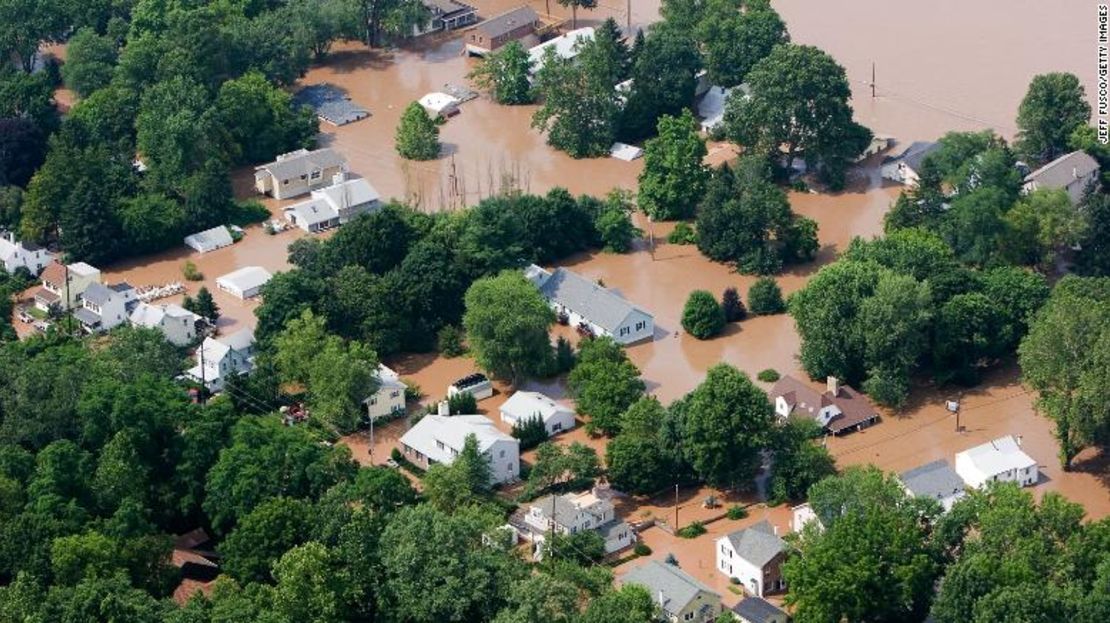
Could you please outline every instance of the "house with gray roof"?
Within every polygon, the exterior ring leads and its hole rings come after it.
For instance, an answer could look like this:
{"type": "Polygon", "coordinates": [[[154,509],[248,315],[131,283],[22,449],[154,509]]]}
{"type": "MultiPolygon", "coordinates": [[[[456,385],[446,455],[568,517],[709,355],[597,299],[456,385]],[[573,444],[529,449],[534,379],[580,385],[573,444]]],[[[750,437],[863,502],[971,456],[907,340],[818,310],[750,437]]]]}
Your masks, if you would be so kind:
{"type": "Polygon", "coordinates": [[[1023,190],[1028,193],[1041,189],[1064,190],[1069,196],[1073,204],[1078,204],[1084,197],[1087,192],[1098,180],[1100,169],[1097,161],[1084,151],[1075,151],[1059,157],[1027,175],[1024,179],[1023,190]]]}
{"type": "Polygon", "coordinates": [[[717,569],[730,578],[735,578],[752,594],[759,597],[786,589],[781,568],[786,556],[787,545],[778,535],[776,528],[765,520],[746,529],[731,533],[717,540],[716,546],[717,569]]]}
{"type": "Polygon", "coordinates": [[[635,584],[644,587],[651,595],[658,609],[660,620],[675,623],[709,623],[715,621],[722,611],[721,598],[720,594],[688,574],[677,566],[656,560],[652,560],[627,572],[619,578],[621,585],[635,584]]]}
{"type": "Polygon", "coordinates": [[[524,5],[487,19],[468,31],[466,41],[466,50],[469,55],[485,56],[512,41],[521,41],[526,50],[539,42],[535,36],[536,29],[541,25],[539,15],[530,6],[524,5]]]}
{"type": "Polygon", "coordinates": [[[943,458],[904,472],[897,476],[908,494],[917,497],[927,497],[936,501],[941,504],[945,511],[950,510],[953,504],[966,495],[964,480],[959,475],[943,458]]]}
{"type": "Polygon", "coordinates": [[[551,272],[533,264],[525,269],[525,276],[537,287],[564,324],[569,324],[597,336],[609,336],[619,343],[627,345],[644,340],[650,340],[654,334],[654,320],[651,314],[626,299],[615,291],[600,285],[564,268],[558,268],[551,272]]]}
{"type": "Polygon", "coordinates": [[[940,147],[939,143],[933,142],[918,141],[913,143],[898,155],[886,157],[881,164],[881,174],[883,178],[899,183],[909,187],[916,186],[925,159],[940,147]]]}
{"type": "Polygon", "coordinates": [[[474,7],[455,0],[421,0],[421,2],[428,10],[429,19],[424,25],[413,26],[413,37],[434,32],[455,30],[472,24],[478,21],[477,11],[474,7]]]}
{"type": "Polygon", "coordinates": [[[73,317],[80,322],[82,329],[89,333],[96,333],[108,331],[126,322],[131,311],[139,303],[135,289],[126,282],[107,286],[98,282],[93,282],[80,294],[81,306],[74,309],[73,317]]]}
{"type": "Polygon", "coordinates": [[[424,469],[436,463],[450,465],[462,451],[467,437],[474,434],[479,450],[489,463],[492,484],[518,480],[519,476],[519,441],[498,429],[493,421],[481,415],[459,415],[453,416],[427,415],[400,437],[400,450],[409,461],[424,469]]]}
{"type": "Polygon", "coordinates": [[[231,334],[217,338],[207,336],[194,354],[197,365],[185,372],[185,377],[198,383],[202,383],[210,391],[221,391],[229,377],[249,373],[253,370],[255,350],[255,345],[253,331],[248,327],[231,334]]]}
{"type": "Polygon", "coordinates": [[[224,224],[216,227],[189,235],[184,238],[184,244],[189,247],[202,254],[222,248],[234,244],[234,239],[230,230],[224,224]]]}
{"type": "Polygon", "coordinates": [[[0,267],[10,274],[23,267],[33,276],[39,275],[47,265],[53,261],[53,255],[46,249],[32,242],[18,240],[13,232],[0,231],[0,267]]]}
{"type": "Polygon", "coordinates": [[[790,617],[782,610],[763,599],[758,597],[746,597],[730,610],[739,618],[742,623],[788,623],[790,617]]]}
{"type": "MultiPolygon", "coordinates": [[[[611,554],[629,547],[635,540],[635,535],[630,526],[616,517],[615,508],[602,490],[596,489],[578,494],[549,495],[532,501],[523,521],[532,532],[530,537],[533,542],[542,542],[545,534],[551,531],[566,535],[592,530],[599,532],[605,541],[605,554],[611,554]]],[[[541,553],[543,549],[538,549],[537,554],[541,553]]]]}
{"type": "Polygon", "coordinates": [[[261,194],[268,194],[279,200],[287,199],[306,194],[313,190],[332,184],[336,175],[347,171],[347,159],[334,149],[326,148],[312,151],[304,149],[279,155],[274,162],[255,167],[255,190],[261,194]]]}

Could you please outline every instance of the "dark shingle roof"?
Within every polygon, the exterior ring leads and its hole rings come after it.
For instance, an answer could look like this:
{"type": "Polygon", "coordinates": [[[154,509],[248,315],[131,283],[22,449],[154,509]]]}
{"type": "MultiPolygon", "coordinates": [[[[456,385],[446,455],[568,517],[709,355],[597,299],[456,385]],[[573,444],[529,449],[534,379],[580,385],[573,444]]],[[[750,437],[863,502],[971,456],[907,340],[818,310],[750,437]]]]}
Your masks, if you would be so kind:
{"type": "Polygon", "coordinates": [[[924,160],[927,156],[939,148],[941,144],[934,142],[916,141],[896,156],[887,157],[883,162],[890,162],[900,160],[904,162],[909,168],[915,171],[919,171],[924,160]]]}
{"type": "Polygon", "coordinates": [[[770,523],[764,520],[746,529],[731,533],[727,536],[738,556],[757,567],[762,568],[783,551],[786,545],[784,541],[776,535],[770,523]]]}
{"type": "Polygon", "coordinates": [[[663,599],[662,608],[669,613],[677,613],[681,611],[703,591],[719,596],[715,591],[675,566],[658,561],[651,561],[629,571],[621,577],[622,584],[637,584],[646,588],[656,601],[661,592],[663,599]]]}
{"type": "Polygon", "coordinates": [[[904,472],[899,477],[902,483],[917,496],[938,499],[952,495],[964,489],[965,484],[961,477],[950,467],[946,460],[941,459],[904,472]]]}
{"type": "Polygon", "coordinates": [[[773,617],[785,614],[783,611],[763,599],[756,597],[747,597],[731,609],[745,621],[749,623],[765,623],[773,620],[773,617]]]}

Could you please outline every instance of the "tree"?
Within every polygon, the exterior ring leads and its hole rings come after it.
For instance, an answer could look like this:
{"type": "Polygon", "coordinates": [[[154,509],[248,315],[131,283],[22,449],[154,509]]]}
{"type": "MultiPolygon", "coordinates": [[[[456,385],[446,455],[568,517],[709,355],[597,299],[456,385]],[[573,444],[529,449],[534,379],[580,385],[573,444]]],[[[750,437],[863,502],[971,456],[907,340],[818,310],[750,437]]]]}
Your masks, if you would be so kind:
{"type": "Polygon", "coordinates": [[[535,78],[535,88],[543,100],[542,107],[533,114],[532,127],[548,133],[547,143],[575,158],[597,157],[608,154],[614,139],[618,113],[617,93],[610,81],[611,68],[595,40],[583,44],[575,63],[555,55],[553,50],[547,50],[535,78]]]}
{"type": "Polygon", "coordinates": [[[590,487],[601,472],[599,458],[593,449],[578,442],[574,442],[564,449],[561,445],[549,441],[538,446],[534,463],[528,478],[527,492],[537,495],[557,486],[564,489],[580,489],[590,487]]]}
{"type": "Polygon", "coordinates": [[[691,36],[668,28],[651,29],[651,31],[633,51],[632,85],[620,115],[619,136],[623,142],[637,143],[651,136],[657,131],[660,118],[665,115],[680,117],[685,109],[693,107],[696,84],[695,76],[701,68],[701,56],[698,51],[697,44],[691,36]]]}
{"type": "Polygon", "coordinates": [[[1054,421],[1061,463],[1066,471],[1074,458],[1086,445],[1110,443],[1110,411],[1107,407],[1105,388],[1107,381],[1106,348],[1110,343],[1110,280],[1106,278],[1084,278],[1069,276],[1059,282],[1044,307],[1032,320],[1028,334],[1019,347],[1019,360],[1024,380],[1038,392],[1037,411],[1054,421]]]}
{"type": "Polygon", "coordinates": [[[695,32],[705,51],[705,64],[712,84],[728,88],[742,84],[751,68],[760,60],[766,57],[776,45],[789,42],[789,37],[785,24],[769,3],[761,0],[712,0],[705,3],[704,14],[697,25],[695,32]]]}
{"type": "Polygon", "coordinates": [[[273,567],[273,575],[276,581],[274,593],[273,610],[288,621],[309,621],[319,623],[347,620],[347,601],[356,591],[350,574],[337,553],[318,542],[309,542],[286,551],[273,567]]]}
{"type": "Polygon", "coordinates": [[[827,477],[835,475],[836,471],[834,460],[824,445],[816,443],[823,433],[821,426],[814,420],[802,417],[800,418],[788,418],[777,427],[772,445],[774,455],[771,472],[770,489],[770,498],[777,501],[793,501],[804,499],[811,486],[827,477]]]}
{"type": "Polygon", "coordinates": [[[1080,207],[1080,211],[1084,214],[1087,227],[1080,243],[1080,249],[1076,255],[1076,262],[1080,271],[1084,274],[1095,276],[1105,276],[1110,275],[1110,195],[1102,193],[1091,193],[1080,207]]]}
{"type": "Polygon", "coordinates": [[[696,338],[703,340],[714,337],[722,331],[726,323],[726,318],[723,310],[711,293],[704,290],[694,290],[689,296],[684,307],[681,323],[684,329],[696,338]]]}
{"type": "Polygon", "coordinates": [[[374,393],[379,385],[377,373],[378,359],[376,353],[366,345],[356,341],[345,342],[334,336],[329,336],[312,358],[308,372],[308,406],[313,419],[340,433],[347,434],[357,429],[364,413],[363,401],[374,393]]]}
{"type": "Polygon", "coordinates": [[[246,515],[220,546],[220,552],[223,557],[223,570],[241,582],[266,582],[272,579],[271,568],[286,551],[309,540],[314,523],[313,519],[315,512],[311,504],[302,500],[278,497],[262,503],[246,515]]]}
{"type": "Polygon", "coordinates": [[[706,154],[705,142],[697,133],[697,125],[691,113],[687,110],[678,117],[664,116],[659,119],[658,136],[645,143],[644,168],[639,177],[638,203],[640,208],[656,220],[670,220],[687,218],[693,214],[695,206],[703,193],[709,173],[702,162],[706,154]]]}
{"type": "Polygon", "coordinates": [[[554,533],[548,541],[543,544],[543,553],[545,561],[568,560],[581,566],[586,566],[600,563],[605,556],[605,539],[600,532],[592,530],[584,530],[579,532],[568,534],[554,533]]]}
{"type": "Polygon", "coordinates": [[[1067,73],[1049,73],[1035,76],[1030,83],[1029,88],[1019,107],[1017,119],[1018,133],[1016,144],[1020,153],[1034,162],[1043,163],[1054,159],[1068,150],[1069,138],[1076,128],[1087,124],[1091,114],[1091,106],[1087,103],[1084,87],[1075,75],[1067,73]]]}
{"type": "Polygon", "coordinates": [[[579,7],[590,10],[595,9],[598,5],[597,0],[556,0],[560,5],[566,7],[570,7],[572,11],[572,28],[577,28],[577,10],[579,7]]]}
{"type": "Polygon", "coordinates": [[[189,309],[209,322],[214,324],[220,315],[220,311],[210,292],[206,287],[202,286],[197,292],[196,296],[193,300],[193,308],[189,309]]]}
{"type": "Polygon", "coordinates": [[[697,476],[712,486],[729,487],[745,486],[758,470],[761,462],[760,452],[769,446],[773,420],[773,410],[764,392],[753,384],[746,374],[726,364],[717,364],[708,371],[706,378],[686,399],[684,428],[682,438],[682,451],[697,476]]]}
{"type": "Polygon", "coordinates": [[[466,309],[463,321],[470,345],[480,366],[498,376],[511,379],[514,384],[518,383],[523,377],[540,372],[551,356],[551,347],[547,330],[554,321],[554,314],[536,288],[517,272],[507,271],[497,276],[477,280],[468,290],[465,297],[466,309]]]}
{"type": "Polygon", "coordinates": [[[756,315],[770,315],[781,313],[786,310],[781,291],[776,281],[770,277],[760,277],[750,286],[748,294],[748,305],[752,313],[756,315]]]}
{"type": "Polygon", "coordinates": [[[848,102],[851,92],[844,70],[832,57],[815,47],[785,44],[774,47],[768,56],[757,62],[748,74],[749,96],[739,90],[733,91],[726,104],[725,125],[729,139],[763,152],[788,166],[799,152],[803,152],[811,169],[816,169],[833,188],[843,186],[845,168],[869,145],[872,133],[852,120],[852,110],[848,102]],[[785,148],[785,158],[779,158],[779,147],[785,148]]]}
{"type": "Polygon", "coordinates": [[[871,467],[849,469],[842,476],[825,480],[811,488],[809,499],[824,527],[823,531],[813,521],[806,525],[796,543],[801,555],[791,557],[782,567],[789,589],[785,602],[794,608],[794,619],[802,623],[848,620],[855,621],[921,620],[925,616],[939,568],[929,537],[928,523],[936,517],[939,507],[934,501],[906,498],[899,482],[871,467]],[[839,505],[827,503],[831,492],[847,503],[839,505]]]}
{"type": "Polygon", "coordinates": [[[549,434],[541,417],[528,417],[514,423],[512,427],[511,434],[520,441],[520,450],[522,451],[530,449],[548,440],[549,434]]]}
{"type": "Polygon", "coordinates": [[[1066,192],[1062,190],[1039,189],[1021,198],[1005,215],[1007,231],[1004,254],[1018,264],[1033,266],[1046,273],[1054,269],[1058,256],[1062,250],[1074,247],[1085,238],[1085,224],[1083,215],[1076,210],[1066,192]]]}
{"type": "Polygon", "coordinates": [[[439,130],[434,121],[419,103],[413,102],[408,105],[403,113],[396,133],[395,140],[397,152],[404,158],[411,160],[432,160],[438,157],[440,152],[439,135],[439,130]]]}
{"type": "Polygon", "coordinates": [[[111,80],[114,72],[117,52],[114,42],[106,37],[102,37],[90,28],[82,28],[68,41],[66,62],[62,66],[61,73],[67,87],[73,90],[81,98],[87,97],[95,91],[107,85],[111,80]]]}
{"type": "MultiPolygon", "coordinates": [[[[175,77],[152,86],[143,95],[138,115],[135,120],[138,149],[149,169],[147,174],[159,188],[170,190],[185,195],[190,177],[212,167],[226,173],[226,168],[223,164],[234,157],[234,143],[211,103],[209,93],[202,84],[184,77],[175,77]]],[[[218,198],[225,199],[231,196],[229,187],[227,193],[218,198]]]]}
{"type": "Polygon", "coordinates": [[[590,416],[586,430],[615,434],[620,430],[621,415],[644,394],[645,387],[638,370],[628,359],[622,347],[607,336],[582,343],[579,350],[578,363],[567,379],[568,387],[574,397],[579,412],[590,416]]]}
{"type": "Polygon", "coordinates": [[[511,41],[492,53],[476,68],[468,76],[477,86],[490,92],[494,100],[499,104],[512,105],[527,104],[533,102],[532,87],[529,79],[532,66],[529,54],[518,41],[511,41]]]}
{"type": "Polygon", "coordinates": [[[236,163],[268,162],[279,154],[313,146],[318,129],[317,115],[308,107],[294,105],[291,95],[273,85],[260,72],[252,71],[221,85],[214,105],[217,114],[236,148],[236,163]]]}
{"type": "Polygon", "coordinates": [[[721,307],[725,316],[726,322],[737,322],[745,319],[747,315],[747,311],[741,298],[736,288],[732,287],[727,287],[722,294],[721,307]]]}
{"type": "Polygon", "coordinates": [[[944,383],[951,380],[968,385],[973,385],[979,382],[980,370],[995,359],[1005,354],[1003,343],[1004,319],[998,306],[983,293],[973,292],[954,296],[941,307],[937,313],[934,340],[934,363],[937,377],[944,383]]]}
{"type": "Polygon", "coordinates": [[[286,323],[285,328],[274,340],[274,360],[284,382],[306,384],[311,373],[316,353],[328,338],[324,318],[314,314],[311,309],[305,309],[298,318],[291,319],[286,323]]]}
{"type": "MultiPolygon", "coordinates": [[[[42,131],[30,118],[0,118],[0,187],[9,193],[7,185],[22,187],[27,185],[35,171],[44,162],[46,155],[46,138],[42,131]]],[[[12,222],[11,216],[5,215],[5,222],[12,222]]]]}
{"type": "Polygon", "coordinates": [[[381,43],[382,35],[407,36],[411,34],[415,27],[425,25],[430,19],[429,10],[416,0],[356,0],[361,16],[354,22],[358,24],[355,28],[357,35],[363,39],[369,47],[378,47],[381,43]]]}
{"type": "Polygon", "coordinates": [[[31,74],[40,42],[60,39],[67,28],[67,11],[57,2],[41,2],[34,0],[6,0],[0,3],[0,56],[18,63],[18,67],[27,73],[31,74]]]}
{"type": "Polygon", "coordinates": [[[577,620],[578,606],[578,590],[574,585],[567,581],[544,574],[536,574],[511,587],[507,600],[508,604],[494,618],[493,623],[533,623],[539,621],[554,623],[573,623],[577,620]]]}
{"type": "Polygon", "coordinates": [[[580,618],[580,623],[640,623],[651,620],[655,615],[656,607],[651,594],[644,587],[634,584],[629,584],[615,590],[611,590],[590,601],[585,611],[580,618]]]}
{"type": "Polygon", "coordinates": [[[626,253],[631,250],[633,239],[641,233],[632,222],[629,209],[622,198],[618,197],[614,190],[606,201],[602,209],[597,216],[594,224],[600,238],[605,251],[613,253],[626,253]]]}
{"type": "Polygon", "coordinates": [[[622,417],[621,432],[606,445],[606,457],[607,475],[611,483],[620,490],[634,494],[652,494],[672,483],[677,470],[670,458],[661,432],[667,413],[655,397],[644,397],[634,403],[622,417]]]}
{"type": "Polygon", "coordinates": [[[931,326],[933,302],[928,284],[919,282],[911,276],[889,273],[881,276],[871,297],[862,302],[859,314],[860,327],[865,332],[864,347],[869,377],[863,388],[880,404],[897,408],[903,405],[908,393],[908,377],[923,355],[929,351],[929,331],[931,326]]]}

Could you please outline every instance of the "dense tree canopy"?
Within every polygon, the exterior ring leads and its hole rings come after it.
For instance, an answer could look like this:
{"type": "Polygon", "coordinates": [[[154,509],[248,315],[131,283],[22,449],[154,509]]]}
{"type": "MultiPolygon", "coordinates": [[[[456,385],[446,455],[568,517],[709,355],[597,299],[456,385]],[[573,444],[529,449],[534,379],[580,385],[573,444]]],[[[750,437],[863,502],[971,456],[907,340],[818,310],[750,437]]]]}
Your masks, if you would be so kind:
{"type": "Polygon", "coordinates": [[[697,133],[697,124],[692,114],[687,110],[677,117],[664,116],[659,119],[658,135],[645,143],[644,168],[639,177],[638,202],[640,209],[656,220],[671,220],[687,218],[693,215],[695,207],[704,193],[708,172],[702,162],[706,154],[705,142],[697,133]]]}
{"type": "Polygon", "coordinates": [[[1035,163],[1047,162],[1067,152],[1069,139],[1078,126],[1086,125],[1091,115],[1091,107],[1087,102],[1084,88],[1076,75],[1065,73],[1049,73],[1035,76],[1030,83],[1028,90],[1019,107],[1017,121],[1019,130],[1017,146],[1021,154],[1035,163]]]}

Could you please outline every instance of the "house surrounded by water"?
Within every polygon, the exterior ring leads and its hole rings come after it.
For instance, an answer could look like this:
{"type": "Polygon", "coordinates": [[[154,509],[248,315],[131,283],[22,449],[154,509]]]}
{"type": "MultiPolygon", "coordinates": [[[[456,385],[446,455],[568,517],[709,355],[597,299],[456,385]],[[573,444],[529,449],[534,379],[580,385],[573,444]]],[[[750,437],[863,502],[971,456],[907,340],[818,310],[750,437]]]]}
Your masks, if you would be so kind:
{"type": "Polygon", "coordinates": [[[940,147],[940,144],[935,142],[918,141],[913,143],[898,155],[886,157],[881,164],[881,174],[882,178],[902,184],[908,187],[912,187],[917,185],[922,167],[926,158],[940,147]]]}
{"type": "Polygon", "coordinates": [[[619,343],[625,345],[654,338],[654,319],[650,313],[629,301],[615,291],[598,284],[564,268],[558,268],[551,272],[533,264],[525,268],[525,276],[536,286],[555,312],[570,325],[588,329],[594,336],[609,336],[619,343]]]}
{"type": "Polygon", "coordinates": [[[1073,205],[1081,202],[1086,193],[1098,180],[1100,169],[1097,161],[1084,151],[1079,150],[1061,156],[1030,173],[1024,178],[1023,192],[1031,192],[1041,189],[1064,190],[1068,195],[1073,205]]]}
{"type": "Polygon", "coordinates": [[[898,478],[909,495],[920,497],[927,497],[936,501],[947,511],[960,499],[966,496],[965,483],[957,472],[951,468],[946,460],[940,459],[901,473],[898,478]]]}
{"type": "Polygon", "coordinates": [[[331,184],[337,174],[347,171],[347,162],[345,157],[333,149],[326,148],[312,151],[302,149],[277,156],[276,161],[256,167],[255,176],[255,190],[261,194],[267,194],[279,200],[296,197],[331,184]]]}
{"type": "MultiPolygon", "coordinates": [[[[524,5],[487,19],[468,31],[465,42],[466,50],[469,55],[485,56],[512,41],[523,40],[529,37],[538,43],[534,36],[535,31],[541,24],[539,16],[530,6],[524,5]]],[[[533,46],[525,44],[526,49],[533,46]]]]}
{"type": "Polygon", "coordinates": [[[1019,440],[1010,434],[955,454],[955,470],[969,487],[981,488],[992,482],[1015,482],[1021,487],[1035,485],[1039,476],[1038,463],[1022,450],[1019,440]]]}
{"type": "Polygon", "coordinates": [[[320,232],[347,223],[359,215],[373,211],[381,206],[380,193],[365,179],[347,179],[345,173],[341,172],[335,176],[332,185],[312,191],[310,200],[302,202],[286,207],[283,211],[287,220],[308,233],[320,232]]]}
{"type": "Polygon", "coordinates": [[[783,376],[774,386],[770,394],[774,401],[775,412],[781,419],[792,416],[812,418],[828,432],[837,435],[855,431],[872,425],[878,421],[879,417],[878,413],[868,399],[852,387],[841,384],[836,377],[828,377],[825,392],[819,392],[806,383],[790,376],[783,376]]]}

